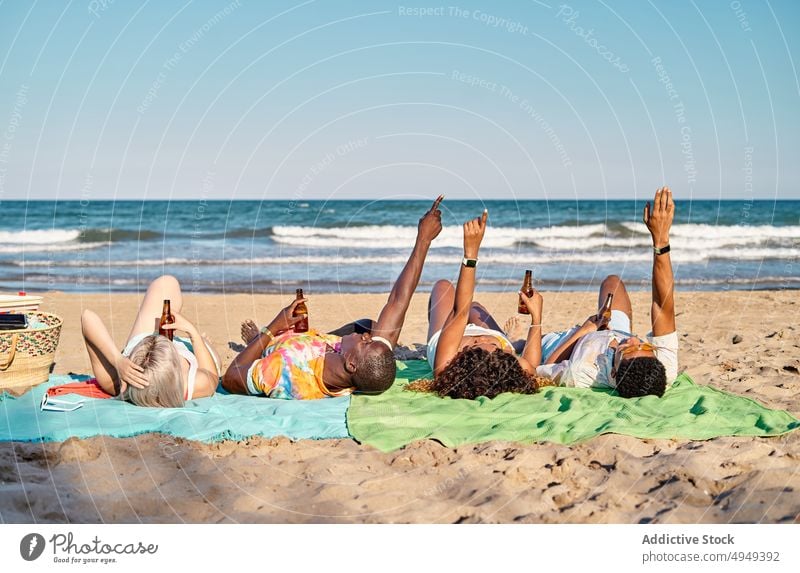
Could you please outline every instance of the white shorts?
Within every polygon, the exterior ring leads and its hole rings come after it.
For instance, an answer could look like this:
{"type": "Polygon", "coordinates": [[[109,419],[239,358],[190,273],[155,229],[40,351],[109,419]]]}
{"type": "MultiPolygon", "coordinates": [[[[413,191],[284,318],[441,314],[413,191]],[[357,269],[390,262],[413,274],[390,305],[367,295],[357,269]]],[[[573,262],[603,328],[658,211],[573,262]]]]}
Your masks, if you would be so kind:
{"type": "MultiPolygon", "coordinates": [[[[570,337],[581,325],[577,325],[570,329],[563,331],[547,333],[542,338],[542,363],[544,364],[555,349],[560,345],[562,341],[570,337]]],[[[608,325],[608,329],[618,332],[627,336],[632,336],[631,331],[631,321],[629,316],[621,310],[612,309],[610,321],[608,325]]]]}

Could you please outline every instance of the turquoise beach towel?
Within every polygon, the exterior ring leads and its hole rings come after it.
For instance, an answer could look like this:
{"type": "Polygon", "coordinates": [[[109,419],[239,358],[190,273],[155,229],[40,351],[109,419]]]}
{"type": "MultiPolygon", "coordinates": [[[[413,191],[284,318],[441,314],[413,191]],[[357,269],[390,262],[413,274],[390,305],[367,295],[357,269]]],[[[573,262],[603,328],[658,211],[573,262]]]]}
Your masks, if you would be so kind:
{"type": "Polygon", "coordinates": [[[391,451],[418,440],[435,439],[450,447],[492,440],[504,440],[528,443],[543,441],[572,444],[606,433],[617,433],[642,438],[677,438],[701,440],[722,436],[775,436],[797,429],[800,422],[788,412],[769,409],[753,400],[694,383],[686,374],[681,375],[662,398],[650,397],[624,399],[607,390],[546,387],[536,395],[502,394],[494,399],[456,400],[402,389],[411,380],[431,377],[431,371],[426,361],[416,360],[398,363],[398,379],[390,390],[379,396],[353,395],[348,415],[348,428],[355,439],[383,451],[391,451]]]}
{"type": "MultiPolygon", "coordinates": [[[[34,388],[18,398],[5,393],[0,394],[0,441],[62,441],[72,437],[84,438],[101,435],[124,438],[146,433],[156,432],[203,442],[218,442],[226,439],[240,440],[253,436],[273,437],[286,436],[292,439],[312,439],[349,438],[345,419],[350,400],[350,396],[317,400],[279,400],[217,393],[212,397],[189,401],[183,409],[147,408],[112,399],[87,399],[82,408],[71,412],[40,411],[39,405],[48,387],[89,379],[85,376],[51,375],[49,381],[34,388]]],[[[76,401],[82,398],[76,395],[62,395],[57,398],[67,401],[76,401]]]]}

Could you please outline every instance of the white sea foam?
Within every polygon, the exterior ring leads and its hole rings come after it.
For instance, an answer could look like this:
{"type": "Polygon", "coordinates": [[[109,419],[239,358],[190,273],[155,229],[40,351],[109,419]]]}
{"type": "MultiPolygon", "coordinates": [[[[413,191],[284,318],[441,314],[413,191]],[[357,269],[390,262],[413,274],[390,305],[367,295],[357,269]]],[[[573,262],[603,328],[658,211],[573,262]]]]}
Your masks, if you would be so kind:
{"type": "Polygon", "coordinates": [[[0,232],[0,245],[42,245],[62,243],[77,240],[80,235],[80,230],[62,229],[53,229],[51,230],[40,230],[6,231],[0,232]]]}
{"type": "Polygon", "coordinates": [[[105,242],[94,242],[90,243],[78,243],[56,244],[10,244],[0,245],[0,253],[21,254],[74,251],[92,249],[109,245],[111,243],[105,242]]]}
{"type": "MultiPolygon", "coordinates": [[[[414,244],[418,228],[410,226],[387,226],[338,227],[330,228],[298,226],[277,226],[272,229],[272,240],[285,245],[325,248],[343,248],[362,247],[366,244],[376,248],[407,248],[414,244]]],[[[607,232],[605,224],[579,226],[559,226],[536,228],[488,227],[482,245],[486,248],[509,248],[521,242],[530,242],[545,238],[583,238],[607,232]]],[[[463,243],[463,231],[461,226],[445,226],[431,247],[436,248],[461,247],[463,243]]]]}
{"type": "MultiPolygon", "coordinates": [[[[553,251],[578,251],[603,248],[626,249],[643,248],[644,253],[650,244],[649,232],[642,223],[622,223],[631,234],[627,236],[616,235],[604,224],[577,226],[557,226],[536,228],[488,227],[483,243],[483,248],[508,249],[525,244],[553,251]]],[[[375,226],[322,228],[298,226],[277,226],[272,229],[272,240],[283,245],[298,247],[333,249],[367,248],[406,249],[413,245],[416,235],[416,226],[375,226]]],[[[685,224],[672,226],[671,241],[677,251],[706,251],[729,247],[746,246],[759,247],[773,246],[792,247],[800,246],[800,226],[779,227],[767,226],[723,226],[685,224]]],[[[463,242],[461,226],[450,226],[444,228],[433,244],[433,248],[460,248],[463,242]]],[[[779,258],[784,255],[779,253],[774,256],[779,258]]]]}
{"type": "MultiPolygon", "coordinates": [[[[38,261],[12,262],[15,266],[36,267],[42,266],[65,267],[122,267],[129,268],[159,266],[240,266],[285,265],[361,266],[370,265],[403,265],[407,259],[407,253],[385,256],[301,256],[212,259],[175,258],[134,260],[38,261]]],[[[652,258],[652,250],[638,248],[629,250],[584,250],[573,252],[518,252],[514,253],[490,252],[481,255],[481,264],[512,264],[613,263],[650,262],[652,258]]],[[[677,251],[672,254],[672,261],[679,263],[700,263],[711,259],[728,260],[794,260],[800,257],[800,249],[782,248],[737,248],[720,251],[677,251]]],[[[455,264],[459,261],[452,256],[431,254],[425,260],[430,264],[455,264]]]]}
{"type": "MultiPolygon", "coordinates": [[[[670,231],[670,236],[699,240],[703,240],[727,238],[741,238],[745,237],[765,240],[785,238],[793,238],[800,239],[800,226],[742,225],[679,224],[678,224],[674,224],[670,231]]],[[[645,225],[642,223],[622,222],[623,227],[640,234],[649,234],[645,225]]]]}

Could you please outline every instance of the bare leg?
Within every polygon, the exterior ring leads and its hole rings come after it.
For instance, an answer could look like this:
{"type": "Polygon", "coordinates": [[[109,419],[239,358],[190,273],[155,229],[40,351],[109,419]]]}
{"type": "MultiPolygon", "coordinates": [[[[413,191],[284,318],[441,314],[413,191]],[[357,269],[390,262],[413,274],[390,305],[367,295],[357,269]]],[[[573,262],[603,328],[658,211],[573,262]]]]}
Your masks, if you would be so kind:
{"type": "Polygon", "coordinates": [[[530,322],[519,315],[514,315],[509,318],[503,326],[503,330],[508,338],[512,343],[512,345],[518,354],[522,353],[527,341],[527,334],[530,322]]]}
{"type": "Polygon", "coordinates": [[[487,328],[503,332],[501,328],[494,318],[484,306],[478,302],[473,302],[470,311],[468,322],[487,328]]]}
{"type": "Polygon", "coordinates": [[[446,321],[454,313],[455,293],[455,288],[451,282],[446,280],[439,280],[435,284],[431,292],[428,308],[429,327],[427,341],[437,332],[442,329],[446,321]]]}
{"type": "Polygon", "coordinates": [[[609,275],[603,281],[600,288],[598,303],[598,309],[602,308],[605,303],[608,294],[613,294],[612,306],[612,310],[619,310],[625,313],[631,319],[631,330],[633,330],[632,308],[630,299],[623,281],[616,275],[609,275]]]}
{"type": "Polygon", "coordinates": [[[147,290],[138,312],[137,317],[129,334],[128,340],[139,334],[152,334],[157,330],[160,317],[162,313],[163,301],[169,298],[172,313],[180,313],[182,308],[182,295],[179,282],[174,276],[164,275],[152,281],[147,290]]]}
{"type": "Polygon", "coordinates": [[[89,356],[93,373],[102,389],[113,396],[119,393],[119,378],[115,364],[115,358],[119,355],[119,351],[116,347],[111,336],[99,316],[91,310],[84,310],[81,317],[82,332],[89,356]]]}

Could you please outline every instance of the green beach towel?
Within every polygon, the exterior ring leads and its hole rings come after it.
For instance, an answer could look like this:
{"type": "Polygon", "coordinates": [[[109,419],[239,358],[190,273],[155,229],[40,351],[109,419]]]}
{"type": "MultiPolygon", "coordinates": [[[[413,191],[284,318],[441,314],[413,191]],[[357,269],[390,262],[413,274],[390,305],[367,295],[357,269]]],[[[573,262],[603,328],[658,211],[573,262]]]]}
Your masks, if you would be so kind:
{"type": "Polygon", "coordinates": [[[527,443],[542,441],[573,444],[608,432],[643,438],[677,438],[701,440],[722,436],[771,436],[783,434],[800,427],[800,421],[787,412],[769,409],[753,400],[694,383],[687,374],[681,374],[662,398],[650,397],[623,399],[608,390],[547,387],[535,395],[503,394],[494,399],[458,400],[403,389],[409,381],[432,376],[427,361],[398,362],[398,378],[390,390],[379,396],[353,395],[347,415],[348,430],[355,439],[385,452],[394,450],[418,440],[435,439],[449,447],[492,440],[513,441],[527,443]]]}

